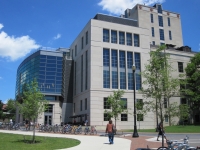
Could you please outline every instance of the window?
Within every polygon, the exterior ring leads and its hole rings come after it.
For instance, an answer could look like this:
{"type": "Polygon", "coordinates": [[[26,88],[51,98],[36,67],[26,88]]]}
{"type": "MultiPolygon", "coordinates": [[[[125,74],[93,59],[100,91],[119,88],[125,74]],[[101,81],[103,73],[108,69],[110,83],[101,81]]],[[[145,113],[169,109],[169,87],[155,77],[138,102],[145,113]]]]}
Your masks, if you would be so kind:
{"type": "Polygon", "coordinates": [[[111,51],[112,57],[112,67],[116,67],[117,68],[118,67],[118,63],[117,50],[113,50],[111,51]]]}
{"type": "Polygon", "coordinates": [[[187,102],[186,98],[181,98],[180,100],[182,101],[179,103],[183,104],[187,104],[187,102]]]}
{"type": "Polygon", "coordinates": [[[110,118],[109,118],[108,114],[104,113],[104,121],[109,121],[110,118]]]}
{"type": "Polygon", "coordinates": [[[143,114],[137,114],[137,121],[144,121],[144,119],[143,116],[144,118],[143,114]]]}
{"type": "Polygon", "coordinates": [[[84,37],[82,37],[81,43],[81,47],[83,50],[84,41],[84,37]]]}
{"type": "Polygon", "coordinates": [[[159,26],[162,27],[163,27],[163,17],[162,16],[158,16],[159,26]]]}
{"type": "Polygon", "coordinates": [[[126,80],[125,65],[125,52],[123,51],[119,51],[119,55],[120,67],[120,89],[126,89],[126,80]]]}
{"type": "Polygon", "coordinates": [[[77,45],[75,45],[75,56],[77,56],[77,45]]]}
{"type": "Polygon", "coordinates": [[[152,45],[155,45],[155,41],[152,41],[152,45]]]}
{"type": "Polygon", "coordinates": [[[119,51],[119,56],[120,54],[119,58],[120,64],[120,68],[125,68],[125,52],[123,51],[119,51]]]}
{"type": "Polygon", "coordinates": [[[114,89],[118,89],[118,72],[116,71],[112,71],[112,88],[114,89]]]}
{"type": "Polygon", "coordinates": [[[83,54],[81,57],[81,93],[83,90],[83,54]]]}
{"type": "Polygon", "coordinates": [[[80,111],[82,111],[82,99],[80,102],[80,111]]]}
{"type": "Polygon", "coordinates": [[[109,69],[110,65],[110,56],[109,49],[103,49],[103,87],[106,88],[110,88],[110,67],[109,69]]]}
{"type": "Polygon", "coordinates": [[[170,19],[168,16],[168,26],[171,26],[170,19]]]}
{"type": "Polygon", "coordinates": [[[179,72],[183,72],[183,62],[178,62],[178,70],[179,72]]]}
{"type": "Polygon", "coordinates": [[[110,65],[110,58],[109,49],[103,49],[103,66],[105,66],[109,67],[110,65]]]}
{"type": "Polygon", "coordinates": [[[159,11],[157,12],[162,14],[162,6],[161,5],[157,5],[158,10],[159,11]]]}
{"type": "Polygon", "coordinates": [[[171,30],[170,32],[169,30],[169,39],[172,40],[171,30]]]}
{"type": "Polygon", "coordinates": [[[106,70],[103,70],[103,87],[106,88],[110,88],[110,72],[106,70]]]}
{"type": "Polygon", "coordinates": [[[121,98],[121,100],[123,103],[124,107],[122,108],[127,109],[127,98],[121,98]]]}
{"type": "Polygon", "coordinates": [[[85,64],[85,90],[87,90],[87,84],[88,76],[87,78],[88,72],[88,51],[86,51],[85,64]]]}
{"type": "Polygon", "coordinates": [[[112,57],[111,55],[112,61],[112,88],[114,89],[118,89],[118,70],[117,72],[118,63],[117,50],[112,50],[111,53],[112,57]]]}
{"type": "Polygon", "coordinates": [[[128,69],[132,69],[133,61],[133,53],[131,52],[127,52],[127,65],[128,69]]]}
{"type": "Polygon", "coordinates": [[[128,121],[128,115],[126,114],[121,114],[121,121],[128,121]]]}
{"type": "Polygon", "coordinates": [[[154,22],[153,18],[153,14],[150,14],[151,22],[152,24],[154,22]]]}
{"type": "Polygon", "coordinates": [[[126,73],[124,72],[120,72],[120,89],[126,89],[126,73]]]}
{"type": "Polygon", "coordinates": [[[107,29],[103,29],[103,42],[109,42],[109,37],[110,39],[109,34],[109,30],[107,29]]]}
{"type": "Polygon", "coordinates": [[[75,102],[74,104],[74,114],[75,112],[75,102]]]}
{"type": "Polygon", "coordinates": [[[86,41],[85,40],[87,46],[88,42],[88,30],[86,33],[86,39],[85,37],[86,41]]]}
{"type": "Polygon", "coordinates": [[[164,118],[165,118],[165,122],[168,122],[168,115],[165,115],[164,118]]]}
{"type": "Polygon", "coordinates": [[[166,44],[161,42],[160,45],[164,45],[166,44]]]}
{"type": "Polygon", "coordinates": [[[126,38],[127,44],[128,46],[132,46],[132,34],[130,33],[126,33],[126,38]]]}
{"type": "Polygon", "coordinates": [[[117,31],[111,30],[111,43],[117,43],[117,31]]]}
{"type": "Polygon", "coordinates": [[[160,40],[164,40],[164,30],[163,29],[159,29],[160,33],[160,40]]]}
{"type": "Polygon", "coordinates": [[[53,111],[53,105],[52,104],[48,104],[47,108],[46,108],[45,112],[50,113],[54,112],[53,111]]]}
{"type": "Polygon", "coordinates": [[[138,34],[134,34],[134,45],[135,47],[139,47],[139,35],[138,34]]]}
{"type": "Polygon", "coordinates": [[[108,102],[108,98],[104,98],[104,109],[110,109],[112,107],[108,104],[107,100],[108,102]]]}
{"type": "Polygon", "coordinates": [[[74,93],[76,96],[76,62],[74,62],[74,93]]]}
{"type": "Polygon", "coordinates": [[[167,98],[164,98],[164,108],[167,108],[168,106],[167,102],[167,98]]]}
{"type": "Polygon", "coordinates": [[[124,45],[125,43],[125,33],[123,32],[119,32],[119,44],[120,44],[124,45]]]}
{"type": "Polygon", "coordinates": [[[140,70],[141,67],[140,62],[140,53],[136,53],[134,54],[135,56],[135,64],[136,70],[140,70]]]}
{"type": "Polygon", "coordinates": [[[155,36],[154,31],[154,27],[150,28],[152,29],[152,37],[154,37],[155,36]]]}
{"type": "Polygon", "coordinates": [[[133,90],[133,73],[130,73],[129,71],[128,76],[128,90],[133,90]]]}
{"type": "Polygon", "coordinates": [[[136,106],[137,110],[143,110],[143,104],[144,106],[143,99],[136,99],[137,105],[136,106]]]}
{"type": "Polygon", "coordinates": [[[87,97],[85,100],[85,110],[87,110],[87,97]]]}

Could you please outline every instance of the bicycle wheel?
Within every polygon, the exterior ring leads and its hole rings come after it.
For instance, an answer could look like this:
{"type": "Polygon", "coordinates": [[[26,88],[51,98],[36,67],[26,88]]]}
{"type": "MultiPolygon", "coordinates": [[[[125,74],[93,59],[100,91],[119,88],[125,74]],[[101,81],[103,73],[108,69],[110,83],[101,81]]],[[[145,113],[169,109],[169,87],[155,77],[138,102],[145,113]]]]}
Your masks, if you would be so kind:
{"type": "Polygon", "coordinates": [[[160,147],[156,150],[168,150],[168,148],[166,147],[160,147]]]}

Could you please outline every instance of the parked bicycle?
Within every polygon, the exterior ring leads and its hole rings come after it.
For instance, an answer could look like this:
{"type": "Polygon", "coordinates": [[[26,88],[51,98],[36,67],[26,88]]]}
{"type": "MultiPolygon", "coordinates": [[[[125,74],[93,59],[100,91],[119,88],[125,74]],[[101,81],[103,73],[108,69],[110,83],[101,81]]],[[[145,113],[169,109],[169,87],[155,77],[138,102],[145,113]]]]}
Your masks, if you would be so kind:
{"type": "Polygon", "coordinates": [[[74,134],[82,134],[82,127],[83,126],[79,125],[78,128],[75,129],[74,134]]]}
{"type": "Polygon", "coordinates": [[[168,147],[160,147],[156,150],[196,150],[196,148],[195,147],[191,147],[187,144],[189,143],[188,140],[189,142],[189,137],[187,136],[185,137],[183,142],[179,142],[176,140],[168,140],[167,143],[168,147]]]}

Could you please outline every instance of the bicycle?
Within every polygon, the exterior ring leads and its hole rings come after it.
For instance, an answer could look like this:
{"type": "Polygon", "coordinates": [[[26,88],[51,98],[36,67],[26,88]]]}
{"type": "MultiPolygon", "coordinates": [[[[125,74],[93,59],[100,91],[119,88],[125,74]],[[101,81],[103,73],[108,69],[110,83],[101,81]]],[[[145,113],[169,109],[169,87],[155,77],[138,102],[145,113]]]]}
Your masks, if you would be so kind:
{"type": "Polygon", "coordinates": [[[190,147],[188,144],[189,137],[187,136],[185,137],[183,142],[179,142],[176,140],[168,140],[167,143],[168,147],[160,147],[156,150],[184,150],[182,149],[187,150],[196,150],[196,148],[194,147],[190,147]]]}
{"type": "Polygon", "coordinates": [[[85,135],[88,135],[86,134],[90,133],[90,129],[89,126],[86,126],[84,130],[85,135]]]}
{"type": "Polygon", "coordinates": [[[75,129],[74,134],[81,134],[82,132],[82,126],[80,124],[79,127],[75,129]]]}

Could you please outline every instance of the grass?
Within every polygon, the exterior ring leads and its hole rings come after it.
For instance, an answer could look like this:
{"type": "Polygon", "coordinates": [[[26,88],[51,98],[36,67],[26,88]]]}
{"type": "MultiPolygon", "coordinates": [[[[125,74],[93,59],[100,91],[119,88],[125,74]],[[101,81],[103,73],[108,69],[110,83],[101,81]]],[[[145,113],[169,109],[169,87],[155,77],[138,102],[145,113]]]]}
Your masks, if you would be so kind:
{"type": "Polygon", "coordinates": [[[30,144],[29,142],[25,142],[32,139],[32,136],[25,135],[25,139],[27,140],[24,140],[24,135],[10,134],[4,133],[0,133],[0,150],[6,150],[4,149],[11,150],[11,149],[18,150],[51,150],[67,148],[73,147],[80,144],[80,141],[74,139],[64,138],[58,138],[46,137],[42,137],[36,136],[36,143],[34,144],[30,144]]]}
{"type": "MultiPolygon", "coordinates": [[[[200,126],[188,125],[186,126],[169,126],[165,127],[165,132],[168,133],[200,133],[200,126]]],[[[154,132],[157,130],[153,129],[138,129],[139,127],[137,126],[138,132],[154,132]]],[[[133,130],[124,130],[122,131],[129,132],[133,132],[133,130]]]]}

